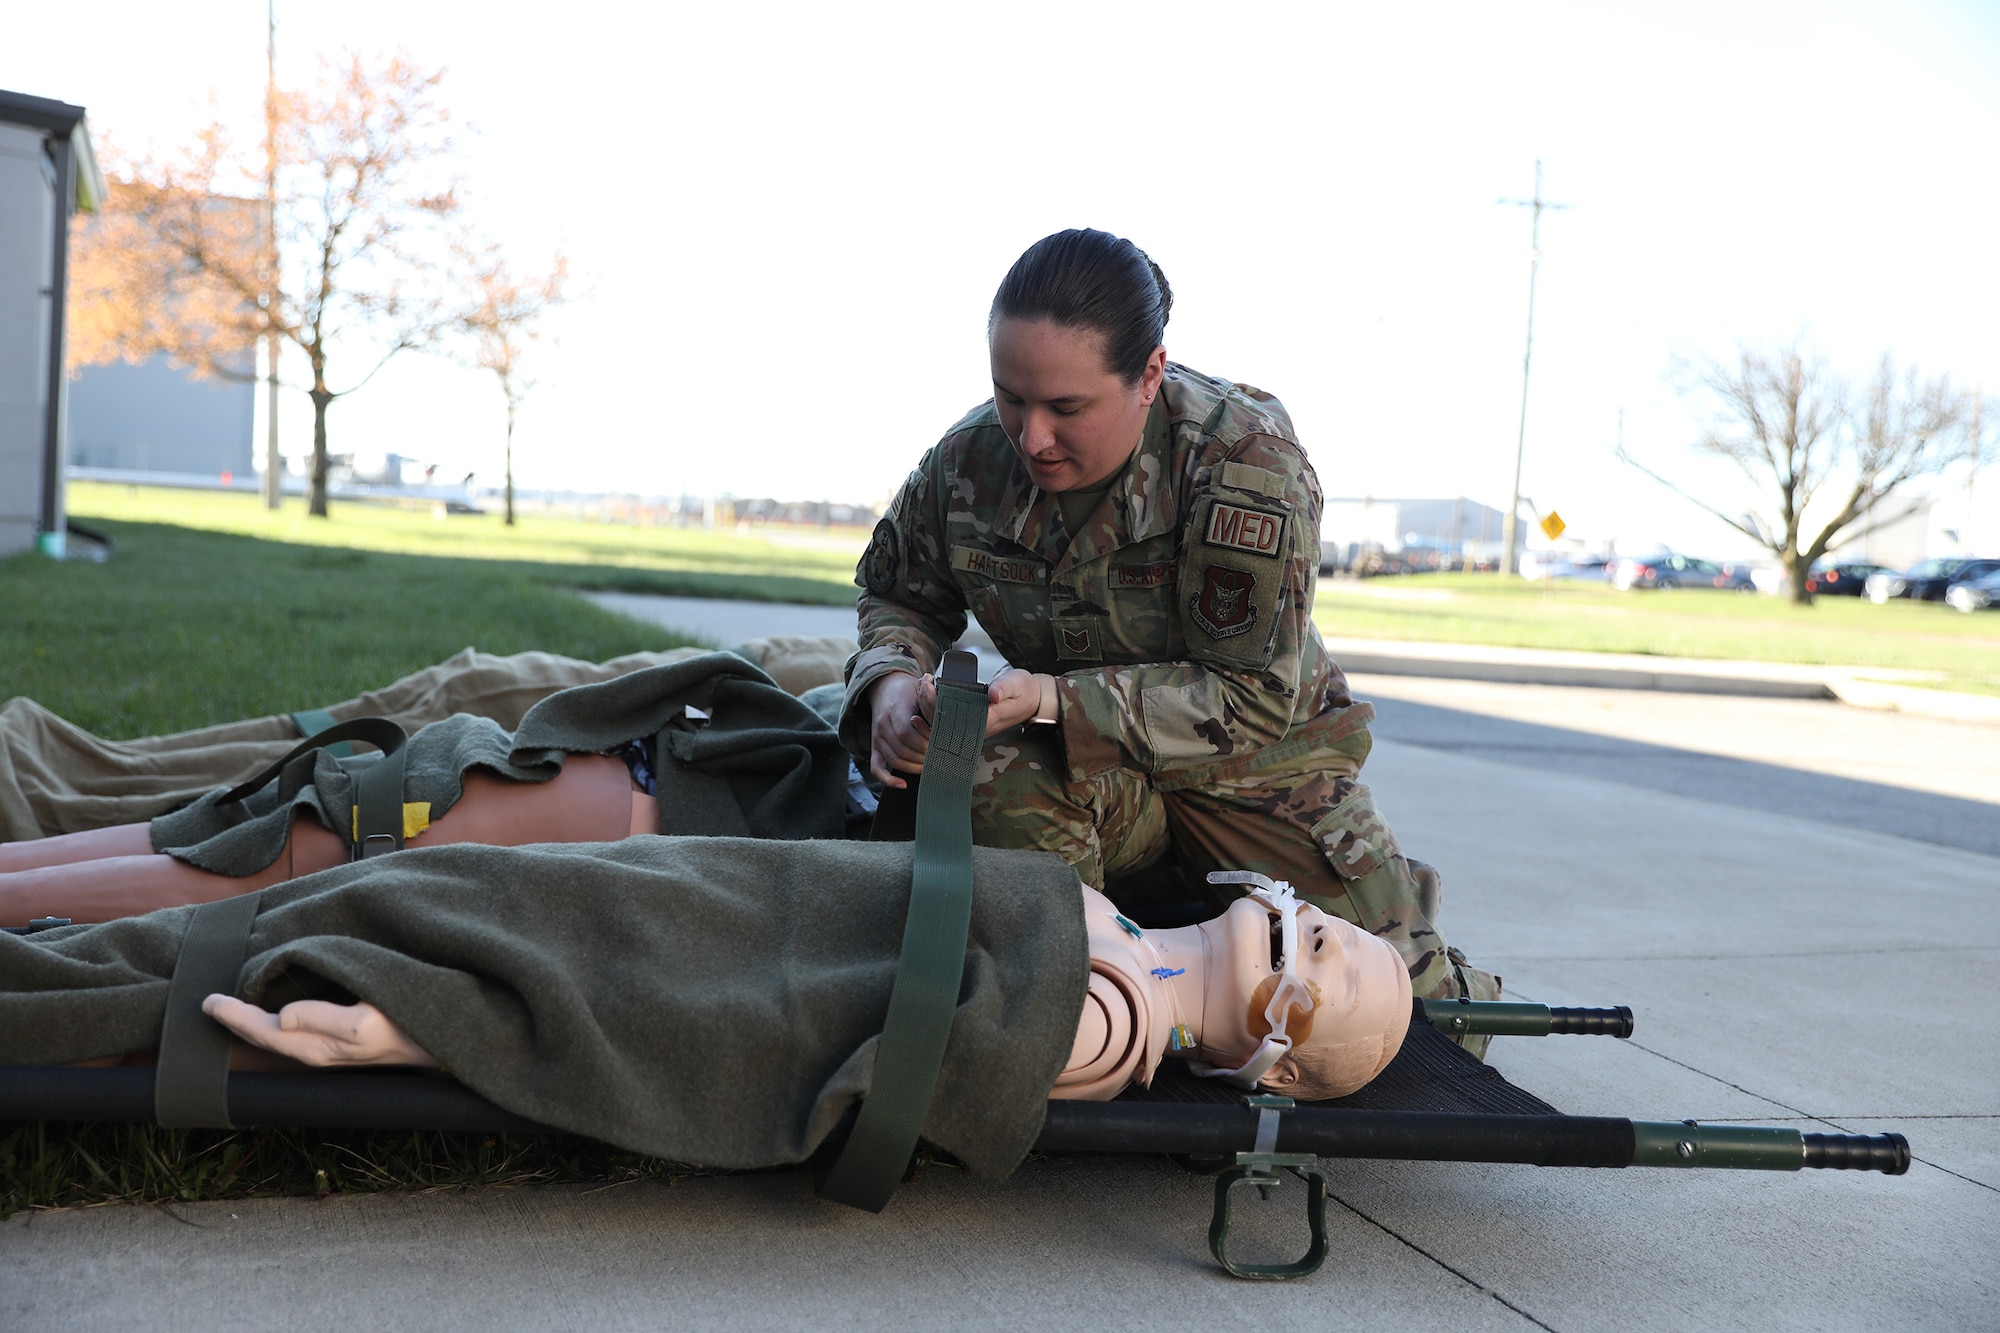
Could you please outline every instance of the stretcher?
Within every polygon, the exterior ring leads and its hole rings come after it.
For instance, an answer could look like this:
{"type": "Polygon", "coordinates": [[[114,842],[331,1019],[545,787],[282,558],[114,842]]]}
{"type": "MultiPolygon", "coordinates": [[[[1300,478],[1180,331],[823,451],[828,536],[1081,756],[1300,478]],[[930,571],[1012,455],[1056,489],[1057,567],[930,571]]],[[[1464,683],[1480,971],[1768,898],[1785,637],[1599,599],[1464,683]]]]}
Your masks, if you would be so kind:
{"type": "MultiPolygon", "coordinates": [[[[1327,1158],[1511,1163],[1550,1167],[1908,1171],[1911,1150],[1902,1134],[1850,1135],[1774,1127],[1568,1115],[1513,1084],[1453,1040],[1473,1035],[1630,1037],[1635,1019],[1628,1008],[1582,1009],[1506,1001],[1416,1000],[1402,1050],[1376,1079],[1350,1096],[1318,1103],[1243,1091],[1194,1077],[1178,1059],[1164,1062],[1149,1088],[1134,1086],[1109,1102],[1051,1100],[1035,1146],[1042,1153],[1163,1153],[1216,1178],[1208,1240],[1217,1263],[1238,1278],[1278,1280],[1310,1276],[1326,1259],[1327,1158]],[[1249,1263],[1232,1250],[1232,1224],[1252,1195],[1268,1200],[1281,1182],[1303,1185],[1309,1247],[1289,1263],[1249,1263]]],[[[175,968],[157,1068],[0,1067],[0,1120],[153,1123],[181,1127],[400,1130],[522,1134],[561,1132],[506,1110],[441,1073],[425,1071],[229,1072],[227,1033],[198,1012],[201,995],[233,988],[244,956],[229,949],[247,939],[255,894],[198,908],[175,968]]],[[[877,837],[913,836],[916,846],[903,944],[869,1096],[833,1129],[817,1154],[822,1197],[876,1211],[887,1205],[916,1152],[959,990],[971,897],[969,795],[972,769],[984,736],[985,694],[967,654],[953,653],[940,673],[938,712],[915,809],[877,818],[877,837]]]]}

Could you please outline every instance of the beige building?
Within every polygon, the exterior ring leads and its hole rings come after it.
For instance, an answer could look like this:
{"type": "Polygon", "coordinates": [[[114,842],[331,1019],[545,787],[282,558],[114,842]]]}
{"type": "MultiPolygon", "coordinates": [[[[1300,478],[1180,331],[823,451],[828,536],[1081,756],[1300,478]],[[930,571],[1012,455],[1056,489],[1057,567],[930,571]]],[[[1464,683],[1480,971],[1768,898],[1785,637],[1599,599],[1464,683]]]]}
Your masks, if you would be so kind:
{"type": "Polygon", "coordinates": [[[65,329],[69,220],[77,210],[94,211],[106,193],[85,122],[85,109],[58,101],[0,90],[0,557],[37,544],[55,555],[63,550],[65,527],[63,476],[67,450],[65,329]]]}

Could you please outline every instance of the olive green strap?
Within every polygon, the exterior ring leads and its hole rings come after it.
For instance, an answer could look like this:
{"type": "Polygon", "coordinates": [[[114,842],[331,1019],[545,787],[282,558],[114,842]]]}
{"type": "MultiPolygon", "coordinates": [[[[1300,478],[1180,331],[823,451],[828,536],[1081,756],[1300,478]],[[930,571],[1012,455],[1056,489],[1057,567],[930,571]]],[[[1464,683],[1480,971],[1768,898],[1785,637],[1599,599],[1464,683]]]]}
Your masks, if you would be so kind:
{"type": "Polygon", "coordinates": [[[886,1205],[909,1163],[934,1094],[962,984],[972,899],[970,794],[974,769],[982,753],[988,700],[971,653],[949,652],[938,678],[938,700],[919,790],[910,894],[901,951],[866,1100],[862,1101],[851,1136],[817,1191],[823,1197],[877,1213],[886,1205]]]}
{"type": "MultiPolygon", "coordinates": [[[[289,715],[301,736],[309,738],[336,725],[336,720],[327,710],[302,710],[289,715]]],[[[338,758],[352,757],[354,750],[349,742],[341,741],[325,746],[328,752],[338,758]]]]}
{"type": "Polygon", "coordinates": [[[227,1092],[230,1032],[201,1011],[202,1001],[211,993],[235,994],[248,950],[250,931],[261,902],[261,893],[248,893],[201,904],[191,915],[170,983],[160,1041],[155,1082],[155,1117],[161,1126],[173,1128],[234,1128],[228,1114],[227,1092]]]}
{"type": "Polygon", "coordinates": [[[350,858],[361,859],[403,847],[403,798],[406,733],[400,725],[388,719],[364,718],[336,724],[313,734],[264,770],[222,795],[221,804],[240,802],[280,775],[285,767],[299,756],[352,739],[375,745],[382,753],[373,763],[354,769],[358,813],[350,829],[338,830],[350,840],[350,858]]]}

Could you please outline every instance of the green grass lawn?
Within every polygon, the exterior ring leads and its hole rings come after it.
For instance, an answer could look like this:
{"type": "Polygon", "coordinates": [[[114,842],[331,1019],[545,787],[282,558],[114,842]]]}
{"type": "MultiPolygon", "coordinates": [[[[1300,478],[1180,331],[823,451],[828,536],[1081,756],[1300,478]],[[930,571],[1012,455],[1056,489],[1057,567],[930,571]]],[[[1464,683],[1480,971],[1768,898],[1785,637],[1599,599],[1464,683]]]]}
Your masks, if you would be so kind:
{"type": "Polygon", "coordinates": [[[101,520],[153,523],[302,545],[499,563],[549,585],[849,606],[858,594],[852,576],[868,534],[846,529],[761,529],[748,533],[637,525],[522,514],[512,530],[496,515],[455,514],[436,518],[431,509],[334,500],[328,520],[310,519],[301,500],[289,498],[279,512],[266,511],[254,495],[77,482],[69,488],[69,513],[94,527],[101,520]]]}
{"type": "Polygon", "coordinates": [[[121,739],[321,706],[383,684],[470,646],[501,654],[536,648],[592,659],[681,643],[674,635],[611,613],[506,563],[301,545],[157,525],[95,520],[118,541],[108,562],[53,561],[28,553],[0,563],[0,620],[7,649],[0,657],[0,696],[26,695],[94,732],[121,739]]]}
{"type": "MultiPolygon", "coordinates": [[[[559,565],[568,578],[552,577],[560,535],[527,542],[533,560],[485,559],[476,544],[431,543],[450,554],[405,554],[390,550],[400,529],[428,532],[428,515],[362,513],[357,520],[302,528],[312,538],[370,534],[376,550],[293,540],[283,520],[259,536],[107,517],[109,505],[91,504],[87,520],[116,538],[116,554],[107,563],[56,562],[28,553],[0,562],[0,697],[25,694],[99,733],[121,739],[325,704],[382,684],[470,645],[501,653],[537,648],[592,659],[683,643],[676,635],[607,612],[565,590],[563,582],[597,583],[597,566],[559,565]]],[[[27,1207],[123,1200],[185,1200],[504,1183],[554,1179],[613,1182],[686,1173],[687,1168],[576,1138],[260,1130],[235,1133],[163,1130],[149,1125],[0,1124],[0,1218],[27,1207]]],[[[833,580],[801,577],[797,553],[769,543],[685,543],[684,570],[668,567],[663,544],[632,543],[659,564],[634,571],[681,593],[710,587],[737,592],[771,572],[831,602],[844,595],[833,580]]],[[[202,496],[205,515],[245,516],[202,496]]],[[[851,572],[851,554],[829,562],[851,572]]],[[[264,517],[252,509],[243,529],[264,517]]]]}
{"type": "Polygon", "coordinates": [[[118,542],[109,562],[52,562],[27,553],[0,564],[0,698],[24,694],[87,728],[116,739],[334,703],[472,646],[501,654],[534,648],[593,659],[681,642],[670,634],[602,610],[571,593],[577,587],[836,604],[853,600],[852,570],[860,539],[807,533],[797,541],[532,518],[509,531],[496,519],[362,505],[337,505],[330,521],[309,520],[298,501],[271,515],[252,496],[80,485],[72,490],[72,513],[118,542]]]}
{"type": "Polygon", "coordinates": [[[1313,619],[1328,636],[1409,640],[1821,665],[1934,672],[1931,686],[2000,695],[2000,612],[1962,614],[1938,604],[1898,601],[1879,606],[1858,598],[1820,598],[1807,608],[1766,596],[1690,590],[1620,592],[1604,584],[1558,581],[1548,586],[1489,575],[1448,574],[1319,582],[1313,619]]]}

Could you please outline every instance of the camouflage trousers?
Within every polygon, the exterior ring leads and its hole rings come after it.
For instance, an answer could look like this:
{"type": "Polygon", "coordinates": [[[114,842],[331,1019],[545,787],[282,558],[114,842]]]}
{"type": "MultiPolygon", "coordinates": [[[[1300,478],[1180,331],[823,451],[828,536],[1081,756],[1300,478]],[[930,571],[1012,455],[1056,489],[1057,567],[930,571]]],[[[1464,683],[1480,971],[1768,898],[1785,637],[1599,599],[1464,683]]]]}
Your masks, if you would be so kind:
{"type": "Polygon", "coordinates": [[[1171,854],[1219,910],[1235,892],[1204,883],[1210,870],[1248,870],[1290,882],[1300,897],[1387,940],[1404,956],[1416,995],[1425,998],[1495,998],[1500,979],[1470,966],[1436,929],[1441,887],[1435,869],[1405,856],[1366,786],[1356,780],[1372,743],[1365,724],[1373,712],[1364,704],[1308,724],[1274,747],[1159,776],[1117,768],[1082,781],[1069,781],[1058,735],[1014,730],[990,738],[975,776],[971,810],[976,841],[986,845],[1051,851],[1064,857],[1090,886],[1102,889],[1107,877],[1145,867],[1171,854]]]}

